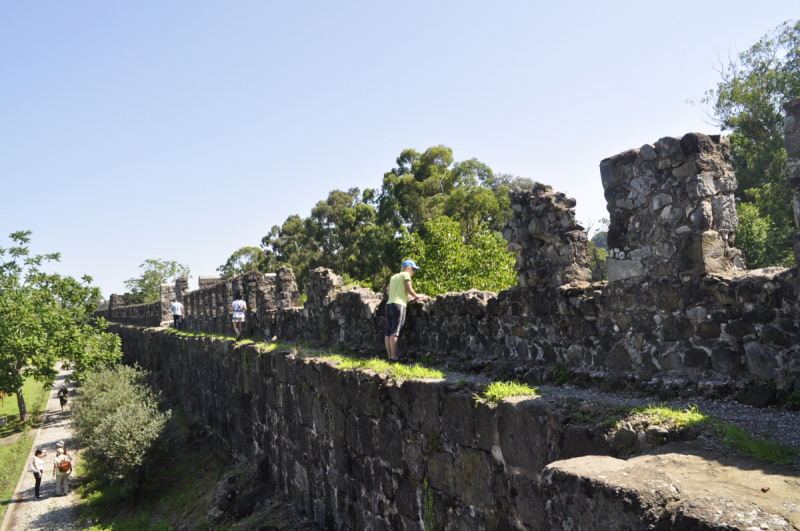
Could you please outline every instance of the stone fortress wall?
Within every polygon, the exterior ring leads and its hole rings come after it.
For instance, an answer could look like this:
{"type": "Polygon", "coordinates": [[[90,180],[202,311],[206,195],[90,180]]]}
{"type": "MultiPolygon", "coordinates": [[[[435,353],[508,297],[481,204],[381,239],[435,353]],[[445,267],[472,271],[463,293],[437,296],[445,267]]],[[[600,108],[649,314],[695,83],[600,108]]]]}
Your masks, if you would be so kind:
{"type": "MultiPolygon", "coordinates": [[[[728,140],[692,132],[682,137],[668,137],[601,161],[600,170],[610,216],[608,282],[590,283],[586,231],[576,223],[573,200],[545,185],[510,193],[514,215],[504,232],[509,250],[517,255],[518,286],[499,293],[475,291],[443,294],[426,302],[410,302],[407,322],[401,337],[401,349],[413,356],[424,355],[453,369],[528,380],[545,380],[553,363],[563,362],[577,379],[623,380],[666,398],[675,394],[725,392],[753,405],[764,405],[800,387],[800,276],[797,267],[746,271],[742,253],[735,248],[734,232],[738,223],[733,196],[737,183],[730,166],[728,140]]],[[[189,292],[177,287],[172,291],[184,301],[187,326],[209,332],[231,332],[229,305],[234,291],[241,289],[248,304],[247,326],[251,335],[287,340],[303,339],[376,351],[383,350],[384,296],[365,289],[343,291],[340,277],[322,267],[311,272],[306,303],[301,309],[293,273],[285,267],[271,276],[251,272],[189,292]]],[[[787,103],[787,149],[793,186],[800,190],[800,103],[787,103]]],[[[112,297],[109,320],[151,326],[158,312],[147,305],[126,308],[114,306],[112,297]]]]}

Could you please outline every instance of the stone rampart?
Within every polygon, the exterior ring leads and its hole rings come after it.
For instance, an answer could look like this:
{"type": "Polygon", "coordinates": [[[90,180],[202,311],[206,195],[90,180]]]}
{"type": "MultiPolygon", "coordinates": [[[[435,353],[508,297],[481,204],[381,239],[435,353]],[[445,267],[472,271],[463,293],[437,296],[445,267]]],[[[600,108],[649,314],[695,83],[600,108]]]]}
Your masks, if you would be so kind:
{"type": "Polygon", "coordinates": [[[104,317],[110,321],[136,325],[141,326],[159,326],[164,319],[161,300],[148,303],[132,305],[117,305],[110,303],[107,310],[100,310],[96,312],[96,315],[104,317]]]}
{"type": "MultiPolygon", "coordinates": [[[[672,431],[640,423],[610,434],[597,427],[582,425],[578,419],[593,415],[590,404],[579,400],[533,397],[508,399],[495,406],[473,399],[473,390],[449,380],[393,380],[371,371],[340,371],[333,360],[301,357],[288,351],[263,353],[255,343],[236,347],[233,341],[209,337],[191,338],[156,329],[144,329],[111,324],[110,330],[121,335],[125,363],[136,363],[152,373],[157,387],[182,405],[188,417],[202,420],[258,469],[263,480],[274,482],[297,506],[328,530],[451,530],[654,529],[700,529],[723,518],[737,517],[724,505],[698,496],[726,497],[730,502],[731,490],[707,485],[700,491],[684,488],[700,464],[714,464],[708,458],[681,465],[688,457],[667,455],[663,462],[629,463],[619,458],[651,451],[667,442],[694,438],[692,431],[672,431]],[[693,504],[709,509],[702,514],[683,515],[693,504]],[[674,463],[668,472],[663,471],[666,463],[674,463]]],[[[751,521],[787,524],[792,509],[755,499],[758,516],[751,521]]],[[[771,470],[778,496],[799,496],[795,480],[771,470]]]]}
{"type": "MultiPolygon", "coordinates": [[[[538,183],[530,190],[512,190],[510,203],[515,214],[504,231],[509,250],[517,255],[518,286],[499,293],[473,291],[443,294],[425,302],[411,302],[399,348],[413,358],[425,356],[454,369],[529,380],[545,380],[556,361],[567,365],[575,378],[587,381],[623,378],[643,390],[659,393],[664,399],[677,394],[724,392],[752,405],[765,405],[800,388],[800,275],[797,268],[747,271],[740,251],[734,246],[737,221],[733,192],[738,185],[729,165],[729,140],[692,132],[682,137],[668,137],[601,161],[600,171],[610,214],[608,282],[590,283],[586,232],[575,222],[575,200],[538,183]]],[[[192,292],[182,292],[188,326],[202,331],[231,333],[230,306],[234,290],[242,290],[248,303],[247,329],[251,335],[288,340],[304,339],[380,352],[384,346],[384,296],[363,288],[344,292],[340,277],[323,267],[311,271],[304,307],[299,308],[299,294],[292,271],[284,267],[271,276],[252,271],[192,292]]],[[[786,135],[790,182],[800,190],[800,129],[797,120],[800,102],[787,103],[786,135]]]]}

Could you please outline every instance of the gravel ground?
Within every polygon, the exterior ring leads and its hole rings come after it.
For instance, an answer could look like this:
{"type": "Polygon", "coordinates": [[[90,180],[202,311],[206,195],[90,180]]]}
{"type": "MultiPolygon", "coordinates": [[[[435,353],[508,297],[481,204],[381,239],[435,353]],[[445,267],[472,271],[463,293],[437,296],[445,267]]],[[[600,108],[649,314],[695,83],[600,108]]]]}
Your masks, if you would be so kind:
{"type": "Polygon", "coordinates": [[[14,506],[8,531],[76,531],[85,527],[78,524],[76,509],[79,501],[76,495],[70,490],[68,495],[59,497],[55,493],[55,482],[52,471],[57,441],[64,440],[68,451],[72,446],[68,412],[62,412],[56,392],[66,380],[71,371],[61,370],[55,382],[48,401],[46,417],[32,449],[41,448],[49,452],[44,461],[44,475],[40,489],[41,500],[34,500],[34,475],[27,471],[30,460],[25,466],[22,484],[13,499],[14,506]]]}

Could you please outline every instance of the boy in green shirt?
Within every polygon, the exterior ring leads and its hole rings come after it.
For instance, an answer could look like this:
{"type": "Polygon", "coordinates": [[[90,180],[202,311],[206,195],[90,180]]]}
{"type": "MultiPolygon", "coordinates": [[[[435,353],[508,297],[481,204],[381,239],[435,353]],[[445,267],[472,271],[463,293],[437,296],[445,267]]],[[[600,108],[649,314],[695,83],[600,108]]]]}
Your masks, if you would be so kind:
{"type": "Polygon", "coordinates": [[[386,308],[385,344],[390,362],[398,361],[397,350],[398,337],[405,320],[408,296],[418,299],[425,298],[426,296],[415,292],[412,287],[411,277],[420,269],[413,260],[405,260],[401,266],[401,272],[392,276],[387,291],[388,298],[386,308]]]}

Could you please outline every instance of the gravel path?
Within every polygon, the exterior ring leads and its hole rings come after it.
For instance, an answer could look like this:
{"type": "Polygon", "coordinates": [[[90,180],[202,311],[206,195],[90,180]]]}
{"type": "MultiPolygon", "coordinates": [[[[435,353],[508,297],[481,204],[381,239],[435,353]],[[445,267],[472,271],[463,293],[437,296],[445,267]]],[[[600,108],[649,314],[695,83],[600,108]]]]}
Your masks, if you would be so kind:
{"type": "MultiPolygon", "coordinates": [[[[12,501],[13,507],[7,531],[73,531],[85,528],[77,523],[77,512],[78,498],[71,490],[67,496],[56,497],[54,480],[52,470],[57,441],[61,440],[65,441],[67,449],[73,448],[69,426],[69,412],[62,412],[56,393],[72,371],[60,370],[50,395],[43,424],[34,442],[33,449],[41,448],[47,451],[48,455],[45,459],[44,474],[40,490],[41,500],[34,500],[34,488],[35,482],[33,474],[27,471],[30,458],[26,464],[21,483],[12,501]]],[[[72,384],[68,387],[72,392],[72,384]]]]}

